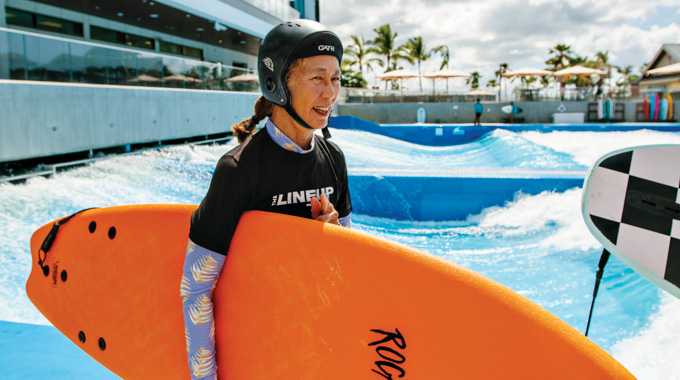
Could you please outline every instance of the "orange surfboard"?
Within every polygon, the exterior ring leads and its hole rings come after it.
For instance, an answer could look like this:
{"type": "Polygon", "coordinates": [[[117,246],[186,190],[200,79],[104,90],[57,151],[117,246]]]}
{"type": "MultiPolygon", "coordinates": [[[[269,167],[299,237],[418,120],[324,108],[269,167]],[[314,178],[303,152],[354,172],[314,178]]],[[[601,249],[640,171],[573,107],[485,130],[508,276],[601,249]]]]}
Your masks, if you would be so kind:
{"type": "MultiPolygon", "coordinates": [[[[219,378],[228,379],[419,379],[480,378],[621,379],[634,378],[624,367],[593,342],[549,312],[510,289],[465,268],[419,250],[358,231],[301,218],[261,212],[247,212],[240,221],[214,295],[219,378]]],[[[26,290],[32,302],[58,329],[92,357],[124,379],[185,379],[189,377],[180,292],[180,285],[191,213],[197,206],[179,205],[137,205],[87,210],[62,223],[47,254],[39,251],[54,223],[47,224],[36,231],[31,240],[33,264],[26,290]]]]}

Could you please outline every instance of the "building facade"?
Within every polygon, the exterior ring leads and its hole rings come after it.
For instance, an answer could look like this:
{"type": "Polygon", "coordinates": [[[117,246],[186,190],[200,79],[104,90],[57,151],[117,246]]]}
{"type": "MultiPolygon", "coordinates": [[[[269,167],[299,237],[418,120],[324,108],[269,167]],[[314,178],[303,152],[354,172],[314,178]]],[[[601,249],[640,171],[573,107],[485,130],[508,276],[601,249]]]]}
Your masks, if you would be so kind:
{"type": "Polygon", "coordinates": [[[639,89],[640,95],[644,96],[654,92],[663,94],[670,93],[674,100],[680,100],[680,72],[661,75],[650,75],[648,71],[678,63],[680,63],[680,44],[664,44],[654,57],[645,71],[644,76],[637,81],[639,89]]]}
{"type": "Polygon", "coordinates": [[[254,73],[257,67],[257,54],[261,40],[272,27],[282,22],[299,18],[318,19],[318,0],[57,0],[0,0],[0,114],[3,118],[0,128],[0,163],[81,152],[92,153],[112,146],[124,146],[228,133],[231,124],[252,115],[252,105],[259,95],[258,82],[238,79],[241,74],[254,73]]]}
{"type": "Polygon", "coordinates": [[[0,79],[39,80],[105,84],[127,84],[208,89],[243,89],[243,85],[223,83],[224,79],[252,71],[256,68],[256,57],[260,42],[269,29],[278,23],[312,14],[316,17],[316,3],[312,1],[262,0],[208,0],[204,1],[174,0],[153,1],[149,0],[98,1],[78,0],[0,0],[0,79]]]}

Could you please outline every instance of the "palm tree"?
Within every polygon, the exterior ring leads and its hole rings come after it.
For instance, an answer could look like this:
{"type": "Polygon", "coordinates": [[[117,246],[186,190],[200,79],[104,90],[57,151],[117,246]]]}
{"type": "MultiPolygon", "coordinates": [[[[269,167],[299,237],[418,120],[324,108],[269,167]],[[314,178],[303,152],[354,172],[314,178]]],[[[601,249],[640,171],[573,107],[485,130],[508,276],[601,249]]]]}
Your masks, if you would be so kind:
{"type": "MultiPolygon", "coordinates": [[[[417,36],[409,39],[404,46],[405,46],[405,52],[410,59],[411,59],[410,63],[417,62],[418,64],[418,72],[421,76],[421,63],[426,60],[430,58],[433,54],[440,50],[446,48],[448,52],[448,48],[442,45],[428,51],[426,45],[421,36],[417,36]]],[[[422,75],[419,79],[420,83],[420,90],[422,93],[422,75]]]]}
{"type": "Polygon", "coordinates": [[[592,65],[593,61],[589,61],[587,56],[584,57],[576,55],[577,56],[568,57],[567,59],[569,63],[569,66],[575,66],[579,65],[586,66],[592,65]]]}
{"type": "Polygon", "coordinates": [[[383,55],[386,57],[385,66],[389,71],[390,67],[390,61],[394,58],[398,59],[400,58],[404,58],[403,52],[404,46],[395,47],[395,40],[398,34],[397,32],[392,33],[391,27],[389,23],[383,25],[376,29],[373,29],[377,36],[369,43],[375,47],[375,53],[379,55],[383,55]]]}
{"type": "Polygon", "coordinates": [[[479,81],[482,77],[477,70],[469,74],[472,75],[466,79],[466,84],[470,85],[472,90],[479,88],[479,81]]]}
{"type": "MultiPolygon", "coordinates": [[[[571,55],[571,46],[564,44],[558,44],[553,48],[549,49],[549,54],[554,55],[545,62],[548,65],[553,66],[549,69],[556,71],[566,68],[569,64],[570,60],[572,59],[571,55]]],[[[561,77],[556,80],[560,85],[564,85],[564,77],[561,77]]]]}
{"type": "Polygon", "coordinates": [[[555,71],[563,69],[567,67],[570,63],[573,58],[570,54],[571,54],[571,45],[562,44],[558,44],[553,48],[549,49],[549,54],[555,55],[548,59],[545,63],[552,66],[552,70],[555,71]]]}
{"type": "Polygon", "coordinates": [[[522,76],[521,79],[522,84],[526,87],[528,88],[531,84],[536,82],[537,81],[537,77],[535,76],[522,76]]]}
{"type": "MultiPolygon", "coordinates": [[[[607,71],[607,75],[610,88],[611,86],[611,67],[608,62],[609,57],[609,53],[610,52],[606,51],[604,52],[600,52],[596,53],[596,62],[598,62],[598,69],[603,69],[607,71]]],[[[598,92],[600,91],[599,89],[598,92]]]]}
{"type": "Polygon", "coordinates": [[[504,74],[508,71],[508,64],[506,63],[501,63],[499,66],[499,70],[495,71],[495,75],[498,79],[498,85],[499,89],[498,96],[499,102],[501,98],[501,87],[503,75],[504,74]]]}
{"type": "Polygon", "coordinates": [[[616,84],[622,87],[624,92],[628,94],[629,83],[639,78],[639,76],[633,73],[633,69],[634,69],[632,65],[628,65],[624,67],[614,66],[616,69],[623,77],[621,81],[616,84]]]}
{"type": "Polygon", "coordinates": [[[492,92],[495,88],[500,86],[500,82],[499,84],[496,79],[492,79],[488,81],[486,87],[492,90],[492,92]]]}
{"type": "Polygon", "coordinates": [[[550,75],[545,75],[540,77],[540,83],[543,88],[547,88],[550,84],[552,82],[552,78],[554,78],[550,75]]]}
{"type": "Polygon", "coordinates": [[[363,70],[365,66],[368,72],[373,71],[372,63],[376,63],[382,67],[384,62],[378,58],[367,58],[368,54],[372,53],[376,53],[376,49],[374,47],[370,47],[370,41],[365,41],[363,34],[360,39],[357,35],[350,35],[354,43],[346,48],[343,53],[350,59],[343,60],[343,64],[346,60],[348,67],[358,64],[359,71],[363,78],[363,70]]]}
{"type": "Polygon", "coordinates": [[[442,62],[439,68],[439,70],[443,70],[446,66],[447,69],[449,66],[450,56],[450,52],[449,48],[445,45],[441,45],[437,47],[432,50],[440,55],[442,59],[442,62]]]}
{"type": "MultiPolygon", "coordinates": [[[[441,58],[442,58],[442,62],[439,68],[439,70],[443,70],[446,66],[447,69],[449,66],[450,56],[450,52],[449,48],[445,45],[441,45],[433,49],[436,53],[440,54],[441,58]]],[[[448,95],[449,89],[448,82],[449,78],[446,78],[446,91],[448,95]]]]}

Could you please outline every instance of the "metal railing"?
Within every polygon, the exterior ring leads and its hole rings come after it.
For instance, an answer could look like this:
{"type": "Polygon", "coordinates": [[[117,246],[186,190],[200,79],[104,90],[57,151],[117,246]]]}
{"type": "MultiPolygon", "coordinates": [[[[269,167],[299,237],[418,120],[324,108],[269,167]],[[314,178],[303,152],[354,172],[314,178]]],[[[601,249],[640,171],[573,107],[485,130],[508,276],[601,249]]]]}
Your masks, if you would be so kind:
{"type": "MultiPolygon", "coordinates": [[[[495,95],[468,95],[464,93],[426,92],[403,90],[390,90],[343,87],[340,94],[339,103],[418,103],[475,102],[478,97],[485,102],[498,100],[497,90],[485,90],[495,95]]],[[[504,88],[501,95],[501,101],[579,101],[601,99],[606,95],[620,100],[631,100],[631,93],[620,91],[611,93],[607,91],[603,93],[598,93],[595,87],[570,87],[560,90],[551,87],[545,88],[517,88],[507,93],[504,88]]]]}

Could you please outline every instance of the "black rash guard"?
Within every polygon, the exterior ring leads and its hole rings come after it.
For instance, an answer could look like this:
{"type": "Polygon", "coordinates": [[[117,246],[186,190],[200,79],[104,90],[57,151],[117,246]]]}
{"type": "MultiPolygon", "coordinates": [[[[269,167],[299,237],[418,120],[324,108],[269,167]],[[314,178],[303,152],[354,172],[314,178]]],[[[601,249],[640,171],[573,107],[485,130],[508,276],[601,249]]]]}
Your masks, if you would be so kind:
{"type": "Polygon", "coordinates": [[[314,147],[312,151],[304,154],[288,151],[272,140],[264,127],[246,141],[221,157],[217,164],[208,192],[198,208],[192,216],[189,238],[198,245],[223,255],[227,254],[233,233],[242,214],[250,210],[268,211],[302,217],[311,218],[311,198],[325,194],[339,214],[339,219],[348,216],[352,209],[348,186],[347,170],[344,155],[337,145],[314,134],[314,147]]]}

